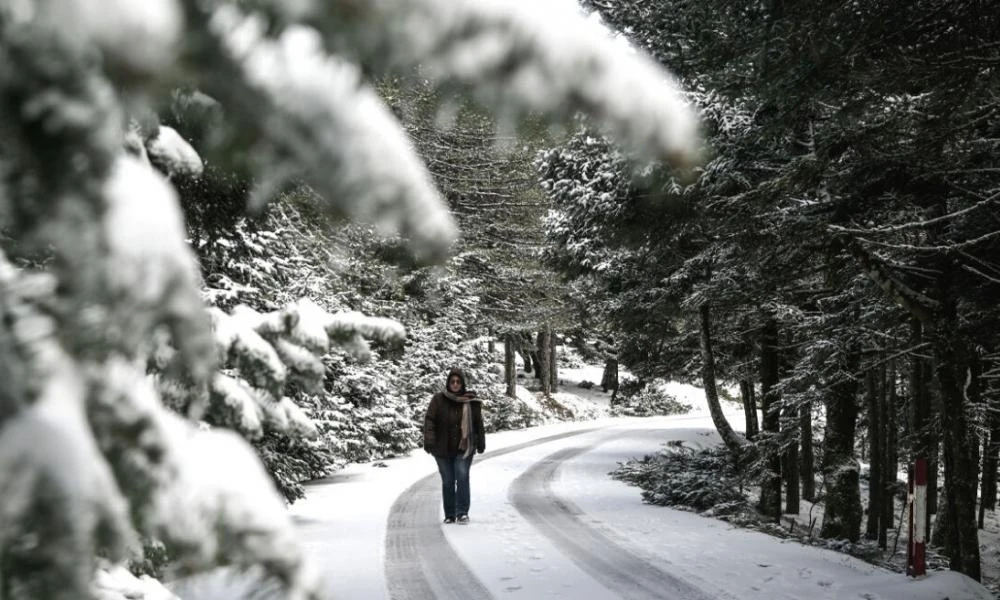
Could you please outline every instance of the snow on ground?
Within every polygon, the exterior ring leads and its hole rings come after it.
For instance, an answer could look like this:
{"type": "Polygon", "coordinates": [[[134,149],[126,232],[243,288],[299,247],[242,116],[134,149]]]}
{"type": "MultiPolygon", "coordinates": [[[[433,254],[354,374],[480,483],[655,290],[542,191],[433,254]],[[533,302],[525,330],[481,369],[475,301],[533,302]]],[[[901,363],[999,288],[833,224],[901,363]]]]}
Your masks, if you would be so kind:
{"type": "Polygon", "coordinates": [[[694,422],[683,428],[670,428],[667,437],[634,434],[598,446],[565,466],[553,487],[556,494],[572,500],[591,522],[596,523],[609,535],[635,547],[652,562],[669,565],[671,569],[740,599],[804,599],[931,600],[986,599],[992,597],[968,578],[952,573],[935,573],[921,580],[910,579],[836,552],[802,545],[757,532],[735,528],[727,523],[691,513],[636,502],[637,489],[620,482],[600,478],[644,443],[649,454],[667,439],[684,441],[686,445],[696,447],[719,443],[715,431],[694,422]]]}
{"type": "MultiPolygon", "coordinates": [[[[642,503],[639,490],[607,476],[621,462],[655,452],[668,440],[680,440],[695,448],[719,443],[700,387],[668,382],[664,390],[694,407],[689,414],[641,419],[628,417],[558,423],[487,435],[487,456],[478,456],[472,470],[472,524],[444,527],[445,538],[481,582],[496,598],[571,598],[575,600],[603,600],[617,597],[593,570],[582,568],[518,509],[512,498],[512,484],[530,469],[553,459],[555,452],[567,457],[556,469],[550,487],[553,502],[564,502],[571,514],[588,528],[643,560],[719,598],[732,599],[989,600],[989,593],[964,576],[942,571],[916,581],[838,553],[750,531],[695,514],[642,503]],[[573,432],[577,434],[489,457],[492,452],[539,439],[573,432]]],[[[415,482],[437,471],[433,458],[418,450],[408,455],[374,464],[352,464],[334,476],[307,486],[307,497],[290,507],[304,547],[327,579],[333,597],[372,600],[389,597],[384,570],[387,518],[394,501],[415,482]]],[[[562,394],[578,396],[575,401],[607,405],[610,394],[574,386],[580,380],[600,381],[600,367],[561,370],[562,394]]],[[[741,408],[726,402],[725,411],[734,429],[744,428],[741,408]]]]}
{"type": "MultiPolygon", "coordinates": [[[[828,598],[984,600],[990,596],[967,579],[952,573],[935,573],[918,582],[831,551],[804,546],[685,512],[643,504],[638,490],[606,476],[621,461],[655,451],[668,439],[683,439],[694,447],[717,443],[700,388],[669,383],[669,392],[695,407],[691,414],[647,419],[624,418],[559,424],[489,435],[487,450],[506,448],[532,439],[601,426],[609,428],[549,442],[476,463],[472,471],[473,501],[471,526],[446,528],[445,536],[494,595],[515,598],[557,597],[592,600],[610,597],[609,592],[544,538],[514,509],[508,496],[511,482],[530,466],[557,451],[605,440],[562,467],[553,485],[554,494],[570,499],[585,513],[581,517],[637,552],[728,597],[739,598],[828,598]]],[[[433,460],[421,452],[404,458],[386,461],[387,469],[355,464],[328,481],[309,486],[307,498],[291,507],[310,553],[317,558],[339,598],[386,598],[382,569],[386,516],[396,497],[415,481],[435,471],[433,460]]],[[[735,427],[741,427],[742,413],[730,405],[726,412],[735,427]]]]}
{"type": "MultiPolygon", "coordinates": [[[[328,575],[337,598],[373,599],[386,597],[383,567],[386,520],[390,507],[399,495],[418,480],[437,471],[434,459],[421,450],[404,457],[383,461],[385,468],[374,467],[370,464],[352,464],[334,476],[307,486],[307,497],[293,504],[291,511],[299,527],[306,551],[317,561],[316,567],[328,575]]],[[[487,451],[498,450],[535,439],[595,427],[595,421],[552,424],[487,435],[487,451]]],[[[486,501],[483,488],[490,481],[482,472],[488,464],[474,464],[471,473],[474,506],[471,512],[475,514],[482,509],[481,503],[486,501]]],[[[607,418],[606,423],[618,421],[607,418]]]]}

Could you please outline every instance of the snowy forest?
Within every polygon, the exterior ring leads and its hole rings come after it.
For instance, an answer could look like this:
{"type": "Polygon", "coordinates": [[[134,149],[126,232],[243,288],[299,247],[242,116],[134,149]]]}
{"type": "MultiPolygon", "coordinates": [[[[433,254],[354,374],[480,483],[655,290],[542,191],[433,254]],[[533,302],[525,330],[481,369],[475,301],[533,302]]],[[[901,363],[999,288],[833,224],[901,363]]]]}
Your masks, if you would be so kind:
{"type": "MultiPolygon", "coordinates": [[[[752,489],[754,519],[777,524],[812,503],[824,506],[816,536],[857,552],[859,542],[889,548],[905,501],[905,469],[917,457],[929,459],[928,522],[932,552],[949,568],[996,589],[1000,555],[980,535],[997,506],[1000,451],[1000,42],[1000,17],[988,3],[932,1],[871,3],[691,0],[476,1],[2,0],[0,15],[0,600],[112,598],[110,578],[167,579],[225,566],[260,569],[289,598],[328,598],[329,589],[297,538],[287,507],[307,496],[307,484],[358,462],[377,463],[419,449],[426,403],[454,364],[462,366],[480,394],[488,433],[597,416],[598,411],[562,399],[560,367],[585,362],[603,367],[612,406],[652,395],[658,380],[701,387],[722,448],[709,456],[708,480],[738,475],[739,490],[752,489]],[[518,393],[528,386],[542,403],[526,403],[518,393]]],[[[669,480],[672,467],[638,477],[669,480]]]]}

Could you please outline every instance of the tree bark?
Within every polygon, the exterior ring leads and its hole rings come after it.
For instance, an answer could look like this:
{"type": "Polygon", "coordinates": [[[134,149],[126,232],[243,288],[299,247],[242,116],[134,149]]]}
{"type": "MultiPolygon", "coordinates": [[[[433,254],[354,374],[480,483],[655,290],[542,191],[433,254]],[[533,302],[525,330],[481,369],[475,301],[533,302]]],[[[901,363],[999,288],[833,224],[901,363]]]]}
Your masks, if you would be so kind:
{"type": "Polygon", "coordinates": [[[538,333],[536,350],[539,362],[538,367],[538,373],[540,374],[541,390],[545,396],[551,395],[551,372],[549,367],[550,345],[550,329],[546,323],[543,330],[538,333]]]}
{"type": "Polygon", "coordinates": [[[825,436],[825,450],[823,456],[823,472],[828,492],[826,498],[826,509],[820,535],[826,538],[846,539],[853,542],[859,540],[862,517],[859,484],[859,466],[854,456],[854,450],[858,410],[857,395],[857,384],[853,375],[858,370],[858,354],[856,349],[845,348],[847,359],[841,370],[841,376],[828,388],[825,402],[827,417],[825,436]]]}
{"type": "MultiPolygon", "coordinates": [[[[930,521],[931,515],[937,513],[937,450],[938,442],[936,429],[932,425],[932,413],[933,409],[930,391],[930,372],[925,358],[916,353],[910,358],[909,391],[911,402],[911,431],[914,436],[913,458],[924,457],[928,462],[927,532],[931,532],[930,521]]],[[[923,324],[914,317],[911,322],[910,346],[915,348],[924,342],[923,324]]]]}
{"type": "MultiPolygon", "coordinates": [[[[987,455],[989,451],[990,439],[990,407],[988,402],[983,406],[985,418],[983,425],[985,432],[982,442],[982,463],[980,497],[977,524],[978,529],[984,529],[985,511],[987,502],[986,495],[988,474],[987,476],[988,462],[987,455]]],[[[982,405],[983,401],[980,384],[982,375],[982,365],[977,354],[973,351],[973,357],[970,363],[971,377],[975,385],[970,385],[968,394],[971,401],[975,396],[975,403],[982,405]]]]}
{"type": "Polygon", "coordinates": [[[981,570],[976,513],[978,470],[977,452],[974,447],[963,386],[966,372],[966,362],[962,359],[966,354],[963,341],[959,336],[956,301],[944,274],[942,286],[942,317],[934,336],[935,368],[943,403],[941,418],[944,432],[945,472],[949,528],[954,534],[954,546],[949,554],[950,568],[979,581],[981,577],[981,570]]]}
{"type": "Polygon", "coordinates": [[[988,420],[988,436],[984,445],[983,460],[982,504],[990,510],[995,510],[997,498],[998,466],[1000,462],[1000,399],[994,398],[991,403],[988,420]]]}
{"type": "MultiPolygon", "coordinates": [[[[769,317],[764,324],[762,331],[761,371],[762,407],[762,430],[769,436],[777,437],[780,432],[780,408],[774,388],[778,381],[778,341],[777,322],[773,317],[769,317]]],[[[776,453],[767,459],[767,470],[761,483],[760,509],[763,514],[774,519],[775,522],[780,522],[781,510],[781,455],[776,453]]]]}
{"type": "Polygon", "coordinates": [[[800,409],[800,435],[801,441],[800,474],[802,490],[802,498],[807,501],[816,502],[814,465],[815,459],[813,445],[812,413],[810,405],[802,405],[800,409]]]}
{"type": "Polygon", "coordinates": [[[549,359],[548,363],[549,369],[549,379],[551,392],[556,393],[558,390],[558,367],[556,345],[556,335],[550,332],[549,335],[549,359]]]}
{"type": "Polygon", "coordinates": [[[751,440],[756,437],[758,430],[758,425],[756,401],[754,394],[754,386],[752,381],[744,379],[739,382],[744,408],[746,433],[746,439],[751,440]]]}
{"type": "Polygon", "coordinates": [[[532,364],[532,368],[529,372],[533,371],[535,379],[540,382],[542,378],[542,368],[541,366],[542,362],[537,349],[533,349],[530,353],[530,356],[532,364]]]}
{"type": "MultiPolygon", "coordinates": [[[[926,429],[926,435],[931,443],[928,449],[928,486],[927,490],[928,496],[927,503],[928,519],[929,523],[932,514],[938,514],[939,482],[939,477],[941,462],[941,444],[942,436],[940,430],[935,421],[940,410],[941,403],[938,399],[939,393],[930,386],[933,379],[933,371],[930,361],[925,361],[923,365],[924,374],[923,379],[928,389],[929,420],[926,429]]],[[[928,523],[928,532],[930,531],[928,523]]]]}
{"type": "MultiPolygon", "coordinates": [[[[945,555],[950,555],[954,553],[957,545],[957,538],[955,534],[954,529],[950,524],[950,512],[948,508],[948,493],[945,485],[944,493],[941,498],[938,507],[938,512],[935,519],[933,532],[929,539],[931,545],[944,550],[945,555]]],[[[946,457],[950,452],[945,448],[943,453],[946,457]]]]}
{"type": "Polygon", "coordinates": [[[506,395],[512,398],[516,398],[516,373],[515,344],[512,334],[508,334],[504,336],[504,355],[505,359],[504,370],[506,386],[506,395]]]}
{"type": "Polygon", "coordinates": [[[882,448],[881,431],[882,425],[880,420],[881,410],[878,387],[876,381],[876,372],[872,369],[867,369],[865,376],[865,383],[867,403],[870,473],[869,490],[869,498],[866,523],[866,538],[873,540],[878,539],[882,512],[881,502],[883,489],[882,468],[883,453],[882,448]]]}
{"type": "Polygon", "coordinates": [[[699,309],[701,328],[702,380],[710,413],[714,424],[727,449],[738,461],[743,453],[745,443],[732,428],[724,415],[719,399],[716,384],[714,352],[712,346],[711,336],[710,309],[706,302],[699,309]]]}
{"type": "Polygon", "coordinates": [[[894,503],[897,484],[898,462],[898,440],[896,378],[895,362],[891,362],[885,377],[882,412],[882,421],[884,426],[882,432],[882,439],[884,443],[885,453],[883,472],[884,490],[882,500],[882,527],[880,531],[879,542],[880,548],[887,549],[889,531],[895,527],[895,507],[894,503]]]}
{"type": "Polygon", "coordinates": [[[601,382],[600,384],[603,392],[613,391],[615,394],[617,391],[619,382],[618,377],[618,363],[617,359],[612,358],[606,360],[601,382]]]}
{"type": "MultiPolygon", "coordinates": [[[[785,485],[785,504],[784,513],[789,514],[798,514],[800,510],[800,479],[799,448],[800,440],[793,439],[788,445],[784,455],[783,474],[785,485]]],[[[784,414],[783,422],[785,431],[791,430],[790,438],[798,432],[800,421],[798,410],[795,406],[786,406],[781,410],[784,414]]]]}

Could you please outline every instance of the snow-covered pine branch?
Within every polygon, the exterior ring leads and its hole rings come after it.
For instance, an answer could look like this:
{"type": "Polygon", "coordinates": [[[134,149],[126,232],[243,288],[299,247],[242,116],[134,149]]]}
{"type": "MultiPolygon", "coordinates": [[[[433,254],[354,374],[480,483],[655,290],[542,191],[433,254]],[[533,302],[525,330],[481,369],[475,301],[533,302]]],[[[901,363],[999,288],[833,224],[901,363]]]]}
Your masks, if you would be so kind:
{"type": "MultiPolygon", "coordinates": [[[[672,77],[643,53],[612,37],[610,32],[567,2],[512,0],[370,0],[362,3],[346,0],[312,3],[310,19],[328,34],[328,44],[380,69],[407,77],[417,69],[443,87],[459,87],[469,91],[480,101],[510,120],[531,112],[540,112],[567,124],[579,112],[589,115],[615,138],[650,159],[664,159],[677,166],[697,164],[700,155],[697,119],[672,77]]],[[[285,13],[290,18],[301,16],[301,11],[285,13]]]]}
{"type": "Polygon", "coordinates": [[[325,372],[321,357],[332,349],[341,349],[360,361],[370,358],[369,338],[397,345],[405,340],[405,329],[392,319],[369,317],[357,312],[328,313],[309,299],[302,299],[280,310],[262,314],[245,306],[237,306],[230,315],[216,308],[209,309],[219,363],[230,372],[216,375],[210,389],[211,402],[216,409],[213,413],[222,423],[256,438],[261,435],[265,424],[277,430],[310,437],[317,432],[310,420],[287,394],[286,385],[290,382],[309,393],[320,390],[325,372]]]}
{"type": "Polygon", "coordinates": [[[201,158],[191,145],[181,137],[177,131],[170,127],[160,125],[156,136],[147,141],[145,145],[150,162],[158,167],[169,176],[181,175],[186,176],[197,176],[201,174],[203,169],[203,163],[201,158]]]}
{"type": "Polygon", "coordinates": [[[324,51],[319,33],[305,26],[292,26],[274,37],[265,36],[266,22],[258,16],[245,14],[234,5],[221,3],[210,16],[201,12],[200,3],[188,0],[189,17],[204,28],[200,31],[212,53],[198,59],[204,65],[203,82],[206,91],[218,97],[244,126],[260,128],[267,141],[256,148],[260,175],[255,202],[264,202],[290,180],[303,179],[322,195],[330,212],[377,225],[382,231],[398,233],[409,239],[415,255],[428,261],[445,256],[456,236],[454,223],[403,131],[374,90],[363,81],[358,67],[324,51]]]}

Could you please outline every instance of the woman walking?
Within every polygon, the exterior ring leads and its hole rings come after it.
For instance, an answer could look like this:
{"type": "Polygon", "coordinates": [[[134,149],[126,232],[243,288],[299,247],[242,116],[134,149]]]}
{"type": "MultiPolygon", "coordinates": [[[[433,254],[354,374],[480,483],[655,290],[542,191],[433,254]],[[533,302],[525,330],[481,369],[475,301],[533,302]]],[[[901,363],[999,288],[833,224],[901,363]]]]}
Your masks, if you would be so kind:
{"type": "Polygon", "coordinates": [[[445,389],[432,397],[426,413],[424,425],[424,449],[435,457],[442,482],[442,498],[445,518],[443,523],[468,523],[468,514],[470,506],[470,470],[474,454],[485,451],[485,437],[480,400],[475,398],[475,393],[466,389],[465,377],[461,369],[453,368],[448,374],[445,389]]]}

